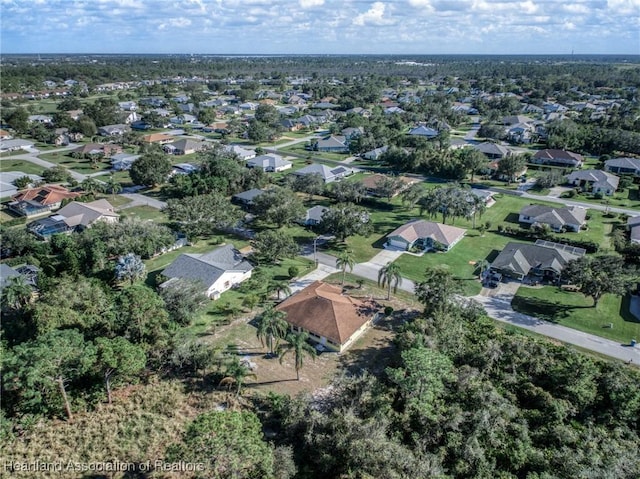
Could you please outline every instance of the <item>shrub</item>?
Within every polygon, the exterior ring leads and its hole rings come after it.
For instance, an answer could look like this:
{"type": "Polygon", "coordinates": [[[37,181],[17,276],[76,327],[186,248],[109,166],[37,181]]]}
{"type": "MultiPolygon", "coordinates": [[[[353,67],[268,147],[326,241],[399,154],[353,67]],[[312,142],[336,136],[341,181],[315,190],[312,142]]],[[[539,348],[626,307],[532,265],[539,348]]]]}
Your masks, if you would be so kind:
{"type": "Polygon", "coordinates": [[[299,272],[299,268],[297,266],[293,265],[288,268],[288,274],[290,278],[294,278],[298,276],[299,272]]]}
{"type": "Polygon", "coordinates": [[[394,311],[394,308],[390,306],[386,306],[384,309],[384,314],[387,316],[391,315],[394,311]]]}
{"type": "Polygon", "coordinates": [[[594,194],[594,199],[599,199],[597,200],[603,199],[604,196],[602,192],[598,192],[594,194]]]}

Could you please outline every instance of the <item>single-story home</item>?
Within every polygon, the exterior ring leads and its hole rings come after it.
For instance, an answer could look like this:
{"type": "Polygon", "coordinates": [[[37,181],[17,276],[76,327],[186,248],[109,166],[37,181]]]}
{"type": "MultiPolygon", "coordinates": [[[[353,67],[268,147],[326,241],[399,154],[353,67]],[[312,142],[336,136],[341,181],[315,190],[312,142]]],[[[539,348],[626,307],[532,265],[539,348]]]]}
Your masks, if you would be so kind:
{"type": "Polygon", "coordinates": [[[275,308],[279,311],[286,313],[285,321],[289,324],[292,331],[309,333],[310,339],[325,348],[337,352],[343,352],[377,319],[378,311],[378,305],[371,301],[365,301],[346,295],[342,294],[342,288],[319,281],[316,281],[283,301],[275,308]]]}
{"type": "Polygon", "coordinates": [[[582,225],[586,223],[587,208],[573,206],[557,208],[538,204],[532,204],[522,208],[519,214],[519,222],[534,225],[540,225],[544,224],[549,225],[552,230],[557,232],[565,230],[568,231],[579,232],[582,225]]]}
{"type": "Polygon", "coordinates": [[[187,175],[195,172],[198,171],[199,167],[190,163],[179,163],[174,165],[173,164],[172,174],[180,174],[187,175]]]}
{"type": "Polygon", "coordinates": [[[47,239],[54,234],[63,233],[70,233],[76,231],[81,231],[100,221],[111,223],[117,222],[119,218],[119,214],[115,212],[114,208],[105,198],[87,203],[83,203],[75,201],[69,203],[59,210],[55,215],[34,221],[26,227],[29,231],[42,239],[47,239]]]}
{"type": "Polygon", "coordinates": [[[421,250],[427,250],[448,251],[463,238],[466,232],[465,229],[438,223],[417,219],[409,222],[390,233],[386,237],[385,247],[399,248],[405,250],[410,250],[414,248],[421,250]]]}
{"type": "Polygon", "coordinates": [[[123,149],[121,145],[114,144],[110,143],[105,144],[95,143],[88,143],[72,150],[72,154],[73,153],[84,156],[95,155],[100,155],[106,158],[110,158],[114,155],[122,153],[123,149]]]}
{"type": "Polygon", "coordinates": [[[491,142],[485,142],[472,146],[477,150],[485,155],[489,159],[494,160],[498,160],[510,155],[511,151],[507,147],[491,142]]]}
{"type": "Polygon", "coordinates": [[[640,158],[630,158],[624,157],[622,158],[616,158],[609,160],[605,161],[605,171],[612,173],[623,174],[630,174],[640,178],[640,158]]]}
{"type": "Polygon", "coordinates": [[[419,136],[424,137],[430,139],[437,137],[439,133],[438,131],[432,128],[428,127],[424,125],[420,125],[410,130],[408,134],[412,136],[419,136]]]}
{"type": "Polygon", "coordinates": [[[254,188],[234,195],[232,197],[232,202],[246,207],[252,207],[255,198],[259,196],[265,192],[265,190],[259,189],[254,188]]]}
{"type": "Polygon", "coordinates": [[[376,148],[372,150],[370,150],[360,155],[364,158],[368,160],[374,161],[376,160],[383,154],[387,151],[389,147],[387,146],[381,146],[383,147],[376,148]]]}
{"type": "Polygon", "coordinates": [[[164,145],[163,150],[168,153],[175,155],[185,155],[194,153],[205,149],[207,145],[203,142],[185,138],[164,145]]]}
{"type": "MultiPolygon", "coordinates": [[[[364,177],[361,181],[365,188],[368,195],[376,197],[387,196],[379,191],[379,183],[389,177],[382,174],[372,174],[364,177]]],[[[396,196],[400,193],[405,190],[413,184],[419,181],[416,179],[404,176],[398,176],[397,179],[399,180],[397,189],[393,192],[392,197],[396,196]]]]}
{"type": "Polygon", "coordinates": [[[526,243],[510,242],[506,245],[490,266],[490,270],[521,281],[529,274],[554,280],[558,280],[563,269],[569,261],[576,259],[585,254],[585,249],[539,240],[534,244],[526,243]]]}
{"type": "Polygon", "coordinates": [[[231,144],[223,147],[225,151],[232,153],[238,156],[242,160],[249,160],[256,157],[256,154],[254,150],[248,149],[239,145],[231,144]]]}
{"type": "Polygon", "coordinates": [[[15,181],[20,178],[25,177],[29,177],[34,185],[42,181],[44,179],[41,176],[33,174],[27,174],[23,172],[17,171],[11,171],[9,172],[3,172],[0,176],[0,198],[5,198],[10,197],[18,193],[19,188],[15,186],[15,181]]]}
{"type": "Polygon", "coordinates": [[[153,144],[161,144],[161,145],[173,142],[176,138],[174,136],[163,133],[151,133],[153,134],[144,135],[141,139],[142,143],[153,144]]]}
{"type": "Polygon", "coordinates": [[[306,211],[305,217],[300,219],[299,223],[305,226],[314,226],[318,225],[322,221],[322,217],[328,209],[326,206],[317,205],[310,208],[306,211]]]}
{"type": "Polygon", "coordinates": [[[8,152],[12,151],[21,150],[28,150],[34,146],[35,142],[30,140],[18,139],[9,139],[0,141],[0,153],[8,152]]]}
{"type": "Polygon", "coordinates": [[[0,263],[0,292],[9,284],[12,278],[19,277],[23,277],[26,283],[35,289],[37,284],[37,276],[40,268],[30,264],[25,264],[15,267],[11,267],[4,263],[0,263]]]}
{"type": "Polygon", "coordinates": [[[330,167],[323,164],[316,164],[314,163],[296,171],[293,174],[298,176],[314,174],[319,174],[323,179],[325,183],[330,183],[350,175],[353,174],[353,170],[347,167],[342,166],[330,167]]]}
{"type": "Polygon", "coordinates": [[[347,139],[343,136],[333,136],[333,135],[326,138],[320,139],[316,142],[315,149],[318,151],[338,153],[347,153],[349,150],[347,139]]]}
{"type": "Polygon", "coordinates": [[[560,149],[544,149],[536,152],[536,153],[531,160],[532,163],[563,167],[581,168],[584,162],[583,156],[577,153],[572,152],[560,149]]]}
{"type": "Polygon", "coordinates": [[[111,166],[113,170],[120,171],[124,171],[129,170],[135,161],[140,158],[141,155],[137,155],[128,153],[121,153],[111,156],[111,166]]]}
{"type": "Polygon", "coordinates": [[[257,168],[261,169],[265,172],[279,172],[292,168],[293,163],[282,158],[282,156],[275,154],[264,154],[248,160],[246,164],[247,168],[257,168]]]}
{"type": "Polygon", "coordinates": [[[631,243],[640,244],[640,216],[637,216],[628,218],[627,225],[629,229],[630,235],[630,239],[631,243]]]}
{"type": "Polygon", "coordinates": [[[583,191],[589,191],[595,194],[600,193],[610,196],[614,194],[617,189],[620,180],[618,176],[599,170],[592,169],[592,170],[575,171],[568,175],[566,177],[568,183],[574,186],[580,187],[583,191]]]}
{"type": "Polygon", "coordinates": [[[493,206],[496,202],[494,195],[497,193],[484,189],[474,188],[470,190],[471,194],[483,200],[487,208],[493,206]]]}
{"type": "Polygon", "coordinates": [[[197,281],[201,283],[204,292],[210,299],[218,299],[222,293],[250,278],[254,266],[246,260],[232,244],[227,244],[207,253],[201,254],[182,254],[161,273],[169,279],[160,285],[161,288],[165,287],[179,279],[197,281]]]}
{"type": "Polygon", "coordinates": [[[68,199],[75,199],[81,195],[77,192],[72,192],[61,186],[53,185],[47,185],[22,191],[12,197],[12,201],[8,204],[8,208],[20,215],[25,216],[31,216],[41,214],[60,208],[63,200],[68,199]]]}
{"type": "Polygon", "coordinates": [[[109,125],[103,126],[98,128],[98,134],[101,136],[119,136],[123,135],[129,131],[129,126],[125,124],[116,124],[114,125],[109,125]]]}

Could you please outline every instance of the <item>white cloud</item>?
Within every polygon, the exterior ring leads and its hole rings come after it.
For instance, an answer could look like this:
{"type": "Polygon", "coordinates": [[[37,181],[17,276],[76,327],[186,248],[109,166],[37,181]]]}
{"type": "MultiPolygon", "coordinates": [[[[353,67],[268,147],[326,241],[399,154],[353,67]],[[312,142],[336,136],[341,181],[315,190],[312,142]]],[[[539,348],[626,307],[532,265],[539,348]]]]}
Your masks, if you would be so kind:
{"type": "Polygon", "coordinates": [[[190,19],[183,17],[179,17],[177,18],[172,18],[163,23],[161,23],[158,27],[159,30],[164,30],[168,28],[181,28],[189,26],[192,23],[190,19]]]}
{"type": "Polygon", "coordinates": [[[431,0],[409,0],[409,4],[413,7],[422,8],[427,8],[432,9],[431,0]]]}
{"type": "Polygon", "coordinates": [[[562,6],[562,10],[568,13],[575,14],[587,14],[591,11],[587,5],[578,3],[573,3],[575,4],[567,4],[562,6]]]}
{"type": "Polygon", "coordinates": [[[299,0],[299,3],[300,7],[305,9],[308,8],[316,7],[324,5],[325,1],[323,0],[299,0]]]}
{"type": "Polygon", "coordinates": [[[359,15],[354,19],[353,23],[358,26],[371,25],[379,25],[377,26],[393,24],[393,20],[385,17],[386,5],[382,2],[374,2],[369,10],[359,15]]]}
{"type": "Polygon", "coordinates": [[[519,4],[519,8],[523,13],[530,14],[537,13],[538,9],[537,5],[532,1],[528,0],[519,4]]]}
{"type": "Polygon", "coordinates": [[[640,15],[640,0],[608,0],[607,5],[609,9],[617,13],[624,14],[631,14],[640,15]]]}

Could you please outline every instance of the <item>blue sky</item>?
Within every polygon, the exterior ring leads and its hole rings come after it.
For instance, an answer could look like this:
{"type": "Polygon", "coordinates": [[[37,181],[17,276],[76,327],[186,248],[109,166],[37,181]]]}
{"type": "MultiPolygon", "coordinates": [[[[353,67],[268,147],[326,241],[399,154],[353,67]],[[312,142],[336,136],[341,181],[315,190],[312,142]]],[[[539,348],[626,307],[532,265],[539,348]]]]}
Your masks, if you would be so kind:
{"type": "Polygon", "coordinates": [[[453,53],[490,54],[566,54],[613,53],[640,54],[640,0],[397,0],[377,1],[355,0],[7,0],[0,0],[1,34],[0,52],[5,53],[200,53],[223,54],[449,54],[453,53]]]}

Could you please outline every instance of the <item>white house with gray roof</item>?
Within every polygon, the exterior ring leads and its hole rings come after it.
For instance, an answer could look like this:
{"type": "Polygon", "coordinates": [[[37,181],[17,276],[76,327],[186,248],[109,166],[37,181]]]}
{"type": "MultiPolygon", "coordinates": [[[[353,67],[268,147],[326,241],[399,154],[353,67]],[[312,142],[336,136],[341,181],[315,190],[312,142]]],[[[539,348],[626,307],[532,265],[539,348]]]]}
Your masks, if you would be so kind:
{"type": "Polygon", "coordinates": [[[637,216],[628,218],[627,226],[628,226],[630,234],[630,242],[636,244],[640,244],[640,216],[637,216]]]}
{"type": "Polygon", "coordinates": [[[607,172],[621,174],[630,174],[640,178],[640,158],[633,158],[623,157],[621,158],[616,158],[609,160],[605,162],[605,169],[607,172]]]}
{"type": "Polygon", "coordinates": [[[207,253],[201,254],[182,254],[162,272],[162,275],[170,279],[159,286],[163,288],[180,279],[195,281],[201,283],[204,293],[211,299],[218,299],[222,293],[250,278],[254,266],[246,260],[232,244],[227,244],[207,253]]]}
{"type": "Polygon", "coordinates": [[[313,174],[318,174],[321,176],[325,183],[330,183],[350,175],[355,171],[351,169],[343,166],[331,167],[321,164],[312,164],[292,173],[295,175],[301,176],[313,174]]]}
{"type": "Polygon", "coordinates": [[[265,172],[279,172],[292,168],[293,163],[282,158],[282,156],[275,154],[266,154],[258,156],[247,161],[246,166],[249,168],[256,168],[261,169],[265,172]]]}
{"type": "Polygon", "coordinates": [[[619,177],[601,170],[585,170],[581,171],[575,171],[566,177],[568,183],[574,186],[580,187],[583,191],[589,191],[594,194],[599,193],[610,196],[614,194],[617,189],[619,182],[619,177]]]}
{"type": "Polygon", "coordinates": [[[557,208],[538,204],[532,204],[522,208],[519,215],[519,222],[534,225],[540,225],[544,224],[548,225],[552,230],[557,232],[565,230],[579,232],[582,225],[586,223],[587,210],[585,208],[574,206],[557,208]]]}

